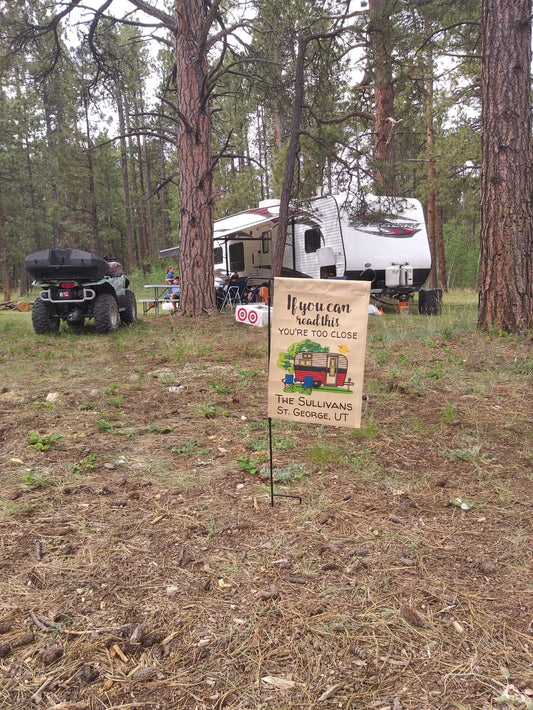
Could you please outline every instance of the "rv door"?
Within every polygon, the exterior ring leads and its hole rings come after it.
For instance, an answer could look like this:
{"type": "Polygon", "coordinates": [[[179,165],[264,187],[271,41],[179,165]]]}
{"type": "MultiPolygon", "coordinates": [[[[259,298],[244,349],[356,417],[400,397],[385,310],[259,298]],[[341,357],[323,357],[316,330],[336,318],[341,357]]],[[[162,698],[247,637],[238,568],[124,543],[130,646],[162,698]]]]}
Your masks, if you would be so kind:
{"type": "Polygon", "coordinates": [[[338,356],[334,355],[328,355],[326,362],[326,378],[325,383],[326,385],[335,386],[337,382],[338,356]]]}

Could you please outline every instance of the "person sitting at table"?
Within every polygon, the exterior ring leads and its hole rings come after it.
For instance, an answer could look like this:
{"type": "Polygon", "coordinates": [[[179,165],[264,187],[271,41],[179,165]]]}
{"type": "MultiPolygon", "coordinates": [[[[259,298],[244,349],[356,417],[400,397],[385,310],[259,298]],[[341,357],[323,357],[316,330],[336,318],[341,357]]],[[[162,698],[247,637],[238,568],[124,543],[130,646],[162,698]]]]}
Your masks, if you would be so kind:
{"type": "Polygon", "coordinates": [[[174,268],[173,266],[169,266],[165,277],[165,283],[171,285],[174,279],[174,268]]]}
{"type": "Polygon", "coordinates": [[[169,294],[170,302],[172,306],[174,311],[176,311],[179,302],[180,294],[180,282],[179,277],[175,276],[169,289],[169,294]]]}

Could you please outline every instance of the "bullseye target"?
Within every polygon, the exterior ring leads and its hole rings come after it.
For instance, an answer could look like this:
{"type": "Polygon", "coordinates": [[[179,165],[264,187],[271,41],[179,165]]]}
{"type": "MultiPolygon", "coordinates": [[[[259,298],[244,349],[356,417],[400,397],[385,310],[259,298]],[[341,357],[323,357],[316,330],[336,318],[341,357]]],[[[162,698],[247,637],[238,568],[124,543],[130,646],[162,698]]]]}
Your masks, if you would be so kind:
{"type": "Polygon", "coordinates": [[[257,323],[258,319],[258,312],[254,310],[250,310],[248,313],[248,321],[251,325],[255,325],[257,323]]]}
{"type": "Polygon", "coordinates": [[[248,314],[247,309],[243,308],[239,308],[237,311],[237,319],[241,322],[246,323],[248,318],[248,314]]]}

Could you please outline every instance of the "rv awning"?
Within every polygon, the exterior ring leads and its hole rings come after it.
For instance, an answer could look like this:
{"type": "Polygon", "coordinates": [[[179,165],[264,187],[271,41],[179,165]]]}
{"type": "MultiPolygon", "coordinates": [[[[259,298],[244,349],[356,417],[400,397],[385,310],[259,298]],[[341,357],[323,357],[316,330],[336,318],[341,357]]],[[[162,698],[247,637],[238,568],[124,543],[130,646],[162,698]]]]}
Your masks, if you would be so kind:
{"type": "Polygon", "coordinates": [[[242,212],[232,216],[218,220],[214,224],[214,240],[222,239],[232,234],[241,233],[259,226],[274,226],[278,221],[278,216],[265,208],[258,208],[260,209],[242,212]]]}
{"type": "Polygon", "coordinates": [[[165,249],[159,251],[159,254],[160,258],[168,258],[176,256],[178,256],[179,252],[179,247],[173,247],[165,249]]]}

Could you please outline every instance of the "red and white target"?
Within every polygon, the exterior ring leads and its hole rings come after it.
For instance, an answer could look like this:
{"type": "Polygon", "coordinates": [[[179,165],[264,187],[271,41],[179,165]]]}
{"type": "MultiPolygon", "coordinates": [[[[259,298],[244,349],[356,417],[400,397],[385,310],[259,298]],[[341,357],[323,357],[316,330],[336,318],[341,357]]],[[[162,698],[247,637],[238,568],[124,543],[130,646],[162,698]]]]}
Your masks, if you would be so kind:
{"type": "Polygon", "coordinates": [[[237,307],[235,313],[236,320],[241,323],[261,327],[267,325],[269,316],[268,306],[261,304],[245,304],[237,307]]]}
{"type": "Polygon", "coordinates": [[[250,310],[248,313],[248,321],[251,325],[255,325],[258,322],[259,316],[258,312],[255,310],[250,310]]]}
{"type": "Polygon", "coordinates": [[[239,307],[237,310],[237,320],[244,323],[248,322],[248,311],[247,309],[243,307],[239,307]]]}

